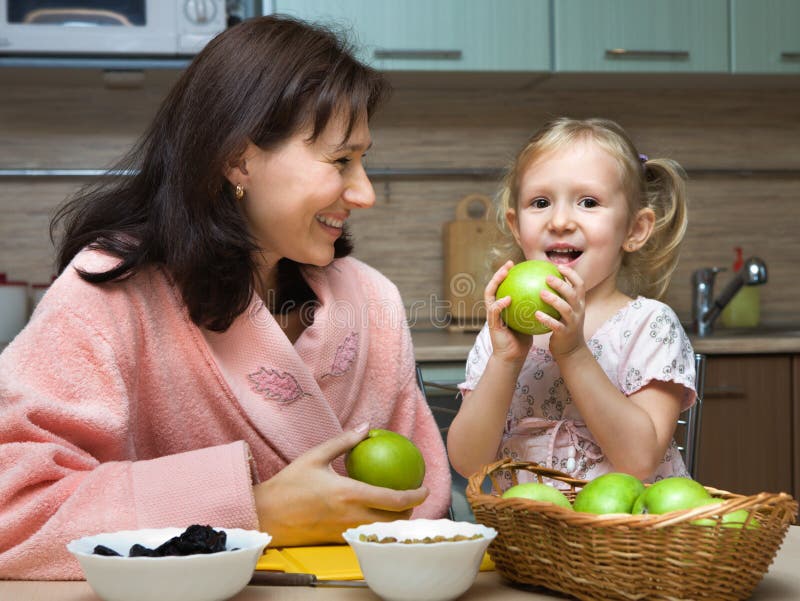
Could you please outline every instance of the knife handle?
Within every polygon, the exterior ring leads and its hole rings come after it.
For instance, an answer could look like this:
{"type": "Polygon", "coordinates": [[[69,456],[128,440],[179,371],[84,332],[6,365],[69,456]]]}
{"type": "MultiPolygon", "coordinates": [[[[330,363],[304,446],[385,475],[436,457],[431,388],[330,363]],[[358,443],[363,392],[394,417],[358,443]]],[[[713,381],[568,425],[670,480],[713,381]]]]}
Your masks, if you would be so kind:
{"type": "Polygon", "coordinates": [[[250,585],[271,586],[313,586],[317,583],[317,579],[314,574],[302,573],[290,573],[270,571],[255,571],[249,583],[250,585]]]}

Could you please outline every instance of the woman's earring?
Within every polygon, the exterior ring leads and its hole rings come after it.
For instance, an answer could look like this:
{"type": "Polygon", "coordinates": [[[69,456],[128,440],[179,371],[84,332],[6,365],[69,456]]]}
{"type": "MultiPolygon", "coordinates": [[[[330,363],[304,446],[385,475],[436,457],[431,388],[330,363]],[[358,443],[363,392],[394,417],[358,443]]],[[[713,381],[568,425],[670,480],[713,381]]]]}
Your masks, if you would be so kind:
{"type": "Polygon", "coordinates": [[[627,246],[628,251],[632,252],[633,251],[635,247],[634,243],[630,242],[632,243],[628,243],[627,246]]]}
{"type": "Polygon", "coordinates": [[[244,197],[245,191],[244,192],[244,187],[240,184],[236,184],[235,189],[235,197],[237,201],[241,201],[244,197]]]}

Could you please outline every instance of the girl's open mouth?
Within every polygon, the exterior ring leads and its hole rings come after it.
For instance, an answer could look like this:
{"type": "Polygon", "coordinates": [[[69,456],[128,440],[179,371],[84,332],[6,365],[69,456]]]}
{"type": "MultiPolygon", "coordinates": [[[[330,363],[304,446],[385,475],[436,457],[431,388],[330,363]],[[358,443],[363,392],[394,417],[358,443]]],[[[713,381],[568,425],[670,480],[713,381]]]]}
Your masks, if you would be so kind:
{"type": "Polygon", "coordinates": [[[545,252],[549,261],[557,265],[561,264],[564,265],[571,263],[576,260],[581,256],[583,251],[577,249],[567,248],[563,248],[559,249],[553,249],[545,252]]]}

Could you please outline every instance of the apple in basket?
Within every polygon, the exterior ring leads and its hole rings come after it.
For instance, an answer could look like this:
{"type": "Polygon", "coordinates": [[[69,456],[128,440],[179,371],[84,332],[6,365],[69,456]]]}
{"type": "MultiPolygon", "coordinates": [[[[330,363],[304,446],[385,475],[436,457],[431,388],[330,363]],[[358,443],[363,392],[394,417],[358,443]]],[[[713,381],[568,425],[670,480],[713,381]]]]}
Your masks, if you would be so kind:
{"type": "Polygon", "coordinates": [[[502,494],[502,498],[525,498],[537,501],[553,503],[560,506],[569,509],[573,508],[570,501],[560,490],[550,485],[537,482],[530,482],[516,485],[508,489],[502,494]]]}
{"type": "MultiPolygon", "coordinates": [[[[731,528],[741,528],[746,525],[746,529],[754,529],[759,527],[758,521],[754,518],[748,519],[751,515],[746,509],[741,509],[722,515],[720,522],[722,527],[731,528]]],[[[723,499],[711,497],[712,498],[700,500],[695,507],[710,505],[722,505],[723,499]]],[[[706,526],[716,526],[716,520],[711,518],[702,518],[692,521],[692,524],[706,526]]]]}
{"type": "Polygon", "coordinates": [[[637,498],[632,510],[632,514],[662,514],[678,510],[689,509],[695,507],[703,501],[712,498],[707,490],[698,482],[689,478],[681,477],[670,477],[658,481],[646,488],[644,492],[637,498]]]}
{"type": "Polygon", "coordinates": [[[422,454],[415,444],[403,435],[384,429],[370,429],[367,437],[350,450],[346,457],[345,466],[349,477],[372,485],[400,490],[415,489],[422,485],[425,473],[425,463],[422,454]]]}
{"type": "Polygon", "coordinates": [[[511,304],[503,310],[502,317],[505,323],[513,330],[526,334],[543,334],[550,331],[548,327],[541,323],[535,316],[536,311],[541,311],[555,318],[560,320],[560,313],[550,305],[541,299],[540,294],[544,289],[554,293],[556,292],[545,282],[546,276],[551,275],[563,280],[563,276],[555,265],[547,261],[535,260],[528,260],[520,263],[512,267],[503,281],[498,288],[496,295],[498,299],[507,296],[511,296],[511,304]]]}
{"type": "Polygon", "coordinates": [[[646,489],[640,480],[630,474],[613,472],[604,474],[589,482],[580,490],[575,499],[573,506],[575,511],[594,514],[631,513],[635,502],[646,489]]]}

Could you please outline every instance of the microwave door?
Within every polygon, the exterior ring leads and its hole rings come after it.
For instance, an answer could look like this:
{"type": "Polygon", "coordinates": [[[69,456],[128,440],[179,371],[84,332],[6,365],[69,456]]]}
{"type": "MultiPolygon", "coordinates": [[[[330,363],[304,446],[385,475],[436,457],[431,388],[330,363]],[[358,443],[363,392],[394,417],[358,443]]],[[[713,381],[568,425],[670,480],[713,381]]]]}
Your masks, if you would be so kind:
{"type": "Polygon", "coordinates": [[[0,5],[6,2],[7,34],[10,43],[0,50],[6,53],[106,55],[173,55],[177,53],[177,13],[175,2],[160,0],[0,0],[0,5]]]}

